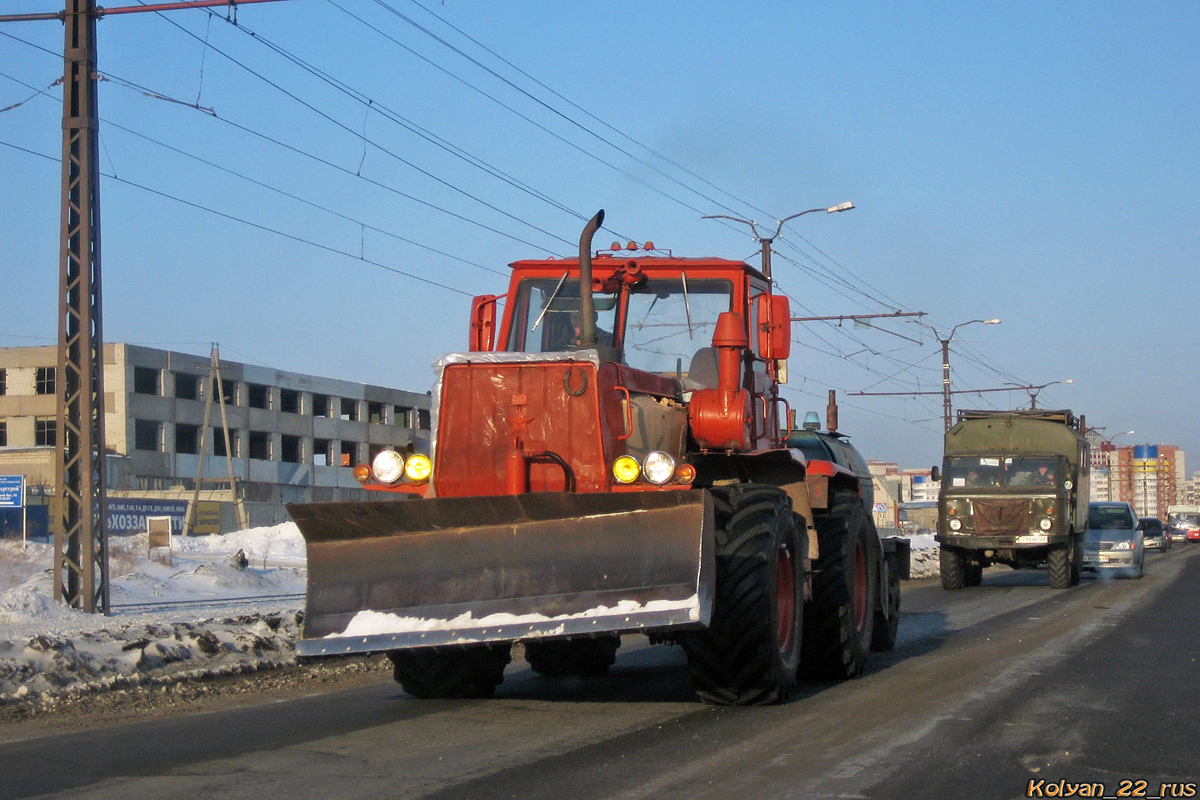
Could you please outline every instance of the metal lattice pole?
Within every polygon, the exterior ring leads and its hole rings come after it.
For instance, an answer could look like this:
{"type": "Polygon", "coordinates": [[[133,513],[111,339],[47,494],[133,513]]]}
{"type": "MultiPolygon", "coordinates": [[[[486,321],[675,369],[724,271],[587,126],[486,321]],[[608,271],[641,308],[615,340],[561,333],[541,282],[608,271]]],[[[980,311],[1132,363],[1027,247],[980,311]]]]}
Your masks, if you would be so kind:
{"type": "Polygon", "coordinates": [[[96,0],[68,0],[65,14],[62,219],[57,390],[55,532],[56,557],[55,592],[66,604],[91,612],[109,611],[108,558],[105,528],[105,454],[101,290],[96,57],[96,0]]]}

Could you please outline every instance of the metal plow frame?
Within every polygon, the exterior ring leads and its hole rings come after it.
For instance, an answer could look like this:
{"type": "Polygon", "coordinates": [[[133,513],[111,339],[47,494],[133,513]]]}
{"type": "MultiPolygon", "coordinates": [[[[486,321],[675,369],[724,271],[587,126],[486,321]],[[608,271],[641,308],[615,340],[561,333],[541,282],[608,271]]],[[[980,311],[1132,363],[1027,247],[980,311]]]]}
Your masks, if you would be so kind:
{"type": "Polygon", "coordinates": [[[289,505],[308,546],[308,588],[303,638],[297,644],[297,655],[307,657],[474,643],[705,627],[711,618],[715,578],[713,500],[706,490],[600,494],[536,493],[522,495],[379,502],[289,505]]]}

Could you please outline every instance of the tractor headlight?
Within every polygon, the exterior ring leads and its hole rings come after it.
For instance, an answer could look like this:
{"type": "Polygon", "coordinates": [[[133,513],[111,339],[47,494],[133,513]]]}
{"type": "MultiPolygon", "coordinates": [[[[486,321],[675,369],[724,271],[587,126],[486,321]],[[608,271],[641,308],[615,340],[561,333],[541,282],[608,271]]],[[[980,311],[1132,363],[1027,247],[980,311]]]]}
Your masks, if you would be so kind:
{"type": "Polygon", "coordinates": [[[405,462],[401,454],[393,450],[383,450],[375,456],[372,462],[372,470],[375,477],[379,482],[386,484],[393,484],[399,481],[404,474],[405,462]]]}
{"type": "Polygon", "coordinates": [[[427,456],[423,454],[415,454],[410,457],[405,465],[404,472],[408,479],[415,483],[423,483],[429,480],[432,469],[431,459],[427,456]]]}
{"type": "Polygon", "coordinates": [[[657,485],[661,485],[671,481],[675,473],[675,461],[673,457],[663,451],[652,451],[646,456],[643,468],[643,473],[647,481],[657,485]]]}
{"type": "Polygon", "coordinates": [[[637,459],[632,456],[624,455],[619,457],[614,461],[612,469],[613,475],[617,482],[623,484],[630,484],[636,481],[640,475],[641,469],[637,459]]]}
{"type": "Polygon", "coordinates": [[[962,528],[962,520],[957,518],[949,520],[949,526],[952,531],[960,531],[962,528]]]}

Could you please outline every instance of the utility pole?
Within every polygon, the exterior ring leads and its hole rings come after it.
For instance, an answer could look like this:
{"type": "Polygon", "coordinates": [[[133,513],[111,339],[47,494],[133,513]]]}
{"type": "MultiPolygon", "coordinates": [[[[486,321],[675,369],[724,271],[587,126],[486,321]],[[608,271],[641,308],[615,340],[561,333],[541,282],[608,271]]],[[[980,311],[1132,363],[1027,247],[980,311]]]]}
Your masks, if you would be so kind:
{"type": "Polygon", "coordinates": [[[209,376],[205,392],[206,402],[199,444],[199,456],[197,474],[192,497],[185,514],[184,531],[185,536],[193,535],[197,521],[199,497],[204,482],[205,448],[209,432],[214,393],[218,400],[224,439],[228,479],[230,486],[230,500],[234,503],[239,530],[249,527],[244,502],[241,498],[233,462],[233,457],[222,377],[220,367],[218,346],[215,342],[211,348],[209,376]]]}
{"type": "Polygon", "coordinates": [[[96,22],[101,16],[219,6],[235,11],[237,5],[278,0],[200,0],[108,8],[97,7],[95,0],[67,0],[64,12],[0,15],[0,22],[59,20],[64,26],[62,189],[56,423],[56,487],[51,512],[55,541],[54,592],[64,604],[90,612],[109,613],[108,550],[107,546],[103,363],[98,135],[99,131],[96,22]]]}
{"type": "Polygon", "coordinates": [[[101,320],[101,272],[95,0],[68,0],[64,21],[65,39],[64,49],[62,187],[56,437],[55,542],[56,546],[55,593],[66,604],[89,612],[109,612],[107,535],[105,529],[106,505],[102,327],[101,320]]]}

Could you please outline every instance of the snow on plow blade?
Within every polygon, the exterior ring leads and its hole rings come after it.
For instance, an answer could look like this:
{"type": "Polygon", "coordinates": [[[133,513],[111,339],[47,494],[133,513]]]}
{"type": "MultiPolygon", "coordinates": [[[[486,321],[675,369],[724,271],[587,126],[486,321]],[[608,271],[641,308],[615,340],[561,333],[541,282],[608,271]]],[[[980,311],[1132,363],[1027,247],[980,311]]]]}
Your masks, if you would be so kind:
{"type": "Polygon", "coordinates": [[[601,494],[551,492],[504,496],[293,505],[288,508],[307,542],[308,584],[303,638],[297,645],[298,656],[313,656],[384,651],[416,647],[623,632],[703,627],[711,617],[714,576],[712,497],[706,490],[601,494]]]}

